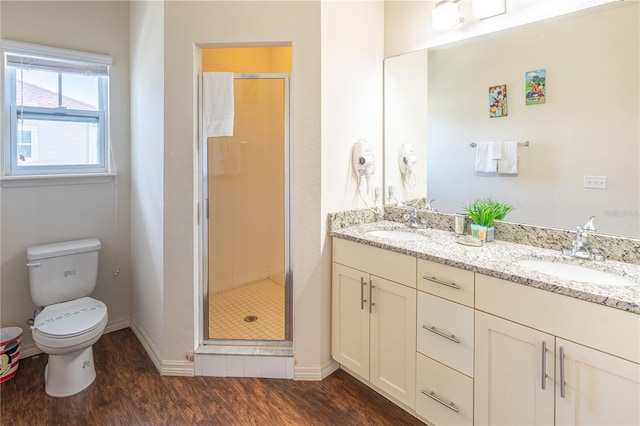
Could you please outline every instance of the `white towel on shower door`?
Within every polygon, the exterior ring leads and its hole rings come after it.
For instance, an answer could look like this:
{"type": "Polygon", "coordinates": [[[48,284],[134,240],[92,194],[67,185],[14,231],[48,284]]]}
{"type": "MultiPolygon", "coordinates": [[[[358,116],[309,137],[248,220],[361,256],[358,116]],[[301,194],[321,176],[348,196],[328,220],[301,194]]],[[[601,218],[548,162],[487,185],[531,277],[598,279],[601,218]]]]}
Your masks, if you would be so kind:
{"type": "Polygon", "coordinates": [[[234,95],[233,86],[234,74],[223,72],[208,72],[203,74],[203,110],[205,133],[207,137],[233,136],[234,114],[234,95]]]}

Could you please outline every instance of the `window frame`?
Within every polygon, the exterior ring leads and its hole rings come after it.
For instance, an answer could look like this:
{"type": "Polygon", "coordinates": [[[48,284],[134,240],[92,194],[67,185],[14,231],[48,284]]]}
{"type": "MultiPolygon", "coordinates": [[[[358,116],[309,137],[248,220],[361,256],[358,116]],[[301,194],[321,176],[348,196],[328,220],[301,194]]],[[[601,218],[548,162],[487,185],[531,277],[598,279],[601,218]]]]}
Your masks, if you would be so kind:
{"type": "Polygon", "coordinates": [[[5,93],[3,101],[3,118],[5,126],[2,154],[2,177],[9,178],[13,177],[62,176],[66,175],[75,176],[84,175],[88,176],[110,172],[109,107],[109,70],[112,60],[111,56],[6,40],[2,40],[2,68],[5,93]],[[20,117],[32,120],[61,121],[69,123],[90,122],[98,125],[96,155],[98,164],[20,165],[18,159],[18,133],[21,129],[18,123],[20,117]],[[99,105],[98,110],[79,110],[61,107],[44,107],[18,106],[15,97],[16,73],[15,60],[23,57],[43,65],[39,68],[66,73],[87,72],[98,76],[98,89],[99,105]]]}

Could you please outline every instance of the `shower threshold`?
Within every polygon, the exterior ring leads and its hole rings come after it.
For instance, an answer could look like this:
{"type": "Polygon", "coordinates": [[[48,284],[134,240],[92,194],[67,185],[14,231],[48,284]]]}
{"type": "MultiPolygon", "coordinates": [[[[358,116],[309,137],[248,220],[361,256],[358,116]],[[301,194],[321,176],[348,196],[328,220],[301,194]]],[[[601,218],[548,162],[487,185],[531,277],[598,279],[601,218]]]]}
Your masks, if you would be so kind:
{"type": "Polygon", "coordinates": [[[204,355],[208,354],[219,355],[235,355],[258,356],[274,356],[289,357],[293,356],[293,346],[292,342],[286,341],[270,341],[228,340],[205,340],[197,349],[194,353],[204,355]]]}

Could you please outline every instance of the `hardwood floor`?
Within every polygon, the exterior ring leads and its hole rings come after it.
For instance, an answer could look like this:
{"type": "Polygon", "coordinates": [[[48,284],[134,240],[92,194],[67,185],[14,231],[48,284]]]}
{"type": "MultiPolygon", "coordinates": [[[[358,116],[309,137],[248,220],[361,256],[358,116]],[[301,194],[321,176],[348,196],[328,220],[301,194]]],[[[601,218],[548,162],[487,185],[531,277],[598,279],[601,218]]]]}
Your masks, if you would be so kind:
{"type": "Polygon", "coordinates": [[[97,376],[96,381],[81,393],[65,398],[53,398],[45,395],[43,374],[47,359],[46,355],[21,360],[17,376],[0,385],[1,425],[274,425],[423,425],[419,421],[341,370],[319,382],[307,382],[273,379],[194,377],[161,377],[132,331],[127,329],[104,335],[94,347],[97,376]]]}

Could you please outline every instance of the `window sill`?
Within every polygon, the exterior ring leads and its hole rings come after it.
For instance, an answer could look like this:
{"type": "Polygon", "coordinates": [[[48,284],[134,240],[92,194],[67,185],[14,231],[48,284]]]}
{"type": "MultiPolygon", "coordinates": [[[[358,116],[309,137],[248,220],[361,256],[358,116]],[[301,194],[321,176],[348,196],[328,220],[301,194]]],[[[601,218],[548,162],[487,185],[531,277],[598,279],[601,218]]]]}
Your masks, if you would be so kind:
{"type": "Polygon", "coordinates": [[[117,173],[98,173],[91,174],[41,175],[26,175],[4,176],[0,178],[0,184],[3,188],[22,187],[51,186],[85,184],[92,184],[111,183],[115,178],[117,173]]]}

